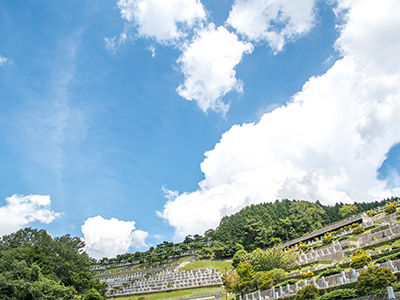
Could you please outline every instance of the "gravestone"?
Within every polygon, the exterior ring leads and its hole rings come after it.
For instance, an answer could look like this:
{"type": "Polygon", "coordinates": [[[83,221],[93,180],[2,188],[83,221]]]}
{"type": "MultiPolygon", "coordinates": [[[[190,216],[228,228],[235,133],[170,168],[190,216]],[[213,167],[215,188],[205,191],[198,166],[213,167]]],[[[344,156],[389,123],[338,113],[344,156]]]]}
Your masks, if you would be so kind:
{"type": "Polygon", "coordinates": [[[388,295],[388,299],[390,300],[394,300],[396,299],[393,288],[392,286],[388,286],[387,289],[388,295]]]}

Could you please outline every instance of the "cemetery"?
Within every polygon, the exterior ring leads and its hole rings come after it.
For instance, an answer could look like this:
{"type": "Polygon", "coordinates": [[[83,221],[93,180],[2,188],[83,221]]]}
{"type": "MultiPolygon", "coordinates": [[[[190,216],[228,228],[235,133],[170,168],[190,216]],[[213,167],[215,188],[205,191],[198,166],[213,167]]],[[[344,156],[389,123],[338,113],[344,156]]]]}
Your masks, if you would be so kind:
{"type": "MultiPolygon", "coordinates": [[[[287,283],[279,284],[267,290],[257,290],[243,295],[230,293],[228,299],[243,300],[259,300],[285,298],[292,299],[300,289],[306,286],[313,285],[321,291],[334,289],[356,283],[361,271],[369,267],[365,266],[350,268],[353,253],[358,249],[363,249],[373,262],[372,267],[388,267],[395,275],[400,269],[400,229],[396,214],[383,215],[384,208],[377,208],[375,217],[371,217],[364,213],[340,223],[344,227],[329,226],[333,231],[325,229],[309,235],[296,239],[296,244],[289,240],[286,244],[297,253],[296,260],[297,268],[286,275],[287,283]],[[317,276],[333,268],[340,268],[340,273],[323,276],[317,276]],[[330,234],[333,240],[328,245],[323,238],[330,234]],[[356,233],[352,232],[358,227],[362,227],[364,232],[356,233]],[[308,278],[303,277],[307,274],[315,275],[308,278]],[[302,244],[308,246],[303,248],[299,249],[302,244]]],[[[199,255],[190,257],[186,262],[166,264],[155,266],[144,266],[140,268],[132,269],[109,270],[98,266],[95,270],[100,281],[108,284],[107,296],[112,298],[129,295],[140,295],[144,297],[148,294],[204,287],[223,287],[223,274],[217,270],[210,267],[206,268],[184,270],[184,266],[197,259],[199,255]]],[[[392,288],[388,288],[388,293],[394,297],[394,292],[392,288]]],[[[213,296],[219,298],[226,298],[222,293],[213,296]]],[[[186,297],[173,299],[191,299],[186,297]]],[[[230,270],[231,275],[234,270],[230,270]]]]}

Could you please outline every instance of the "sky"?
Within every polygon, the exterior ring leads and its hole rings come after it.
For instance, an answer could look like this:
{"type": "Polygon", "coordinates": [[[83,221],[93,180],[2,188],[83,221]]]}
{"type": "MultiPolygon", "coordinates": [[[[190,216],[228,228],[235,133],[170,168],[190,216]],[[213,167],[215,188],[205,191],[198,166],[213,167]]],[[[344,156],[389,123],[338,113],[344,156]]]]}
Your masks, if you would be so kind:
{"type": "Polygon", "coordinates": [[[372,201],[400,195],[400,21],[400,2],[395,0],[98,0],[1,0],[0,9],[0,236],[25,227],[42,228],[54,237],[68,234],[85,239],[87,252],[94,258],[112,257],[120,253],[142,251],[165,240],[179,242],[188,234],[202,234],[210,228],[216,229],[222,216],[233,214],[248,205],[284,199],[299,199],[331,205],[337,202],[372,201]]]}

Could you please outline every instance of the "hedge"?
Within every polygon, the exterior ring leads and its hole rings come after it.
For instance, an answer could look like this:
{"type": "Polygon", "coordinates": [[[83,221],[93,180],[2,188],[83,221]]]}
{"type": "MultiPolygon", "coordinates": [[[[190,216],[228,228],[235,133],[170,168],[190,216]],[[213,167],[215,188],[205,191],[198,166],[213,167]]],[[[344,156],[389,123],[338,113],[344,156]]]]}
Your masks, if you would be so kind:
{"type": "Polygon", "coordinates": [[[391,239],[383,241],[370,245],[363,247],[361,248],[364,250],[372,249],[378,247],[386,245],[390,245],[395,241],[399,240],[400,238],[400,236],[392,239],[391,239]]]}

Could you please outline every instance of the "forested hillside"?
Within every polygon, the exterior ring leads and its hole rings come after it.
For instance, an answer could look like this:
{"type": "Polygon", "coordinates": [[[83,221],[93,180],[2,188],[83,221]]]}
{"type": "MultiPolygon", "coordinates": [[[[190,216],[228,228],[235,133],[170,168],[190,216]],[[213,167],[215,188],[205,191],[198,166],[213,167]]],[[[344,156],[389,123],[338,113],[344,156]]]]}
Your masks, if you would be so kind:
{"type": "Polygon", "coordinates": [[[43,230],[27,228],[5,236],[0,239],[0,299],[10,300],[19,299],[65,299],[88,300],[103,299],[104,292],[106,287],[97,280],[92,280],[93,274],[89,270],[91,261],[86,252],[83,251],[84,244],[78,237],[72,238],[68,235],[53,239],[43,230]]]}
{"type": "Polygon", "coordinates": [[[248,206],[236,214],[222,218],[219,226],[215,231],[215,240],[219,242],[220,246],[227,245],[234,248],[237,244],[241,244],[248,252],[257,248],[264,248],[278,243],[287,240],[304,235],[329,224],[339,221],[351,215],[369,210],[383,204],[386,200],[367,203],[354,203],[354,205],[346,205],[339,203],[333,206],[328,206],[322,205],[319,201],[312,203],[308,201],[298,200],[285,200],[248,206]]]}

